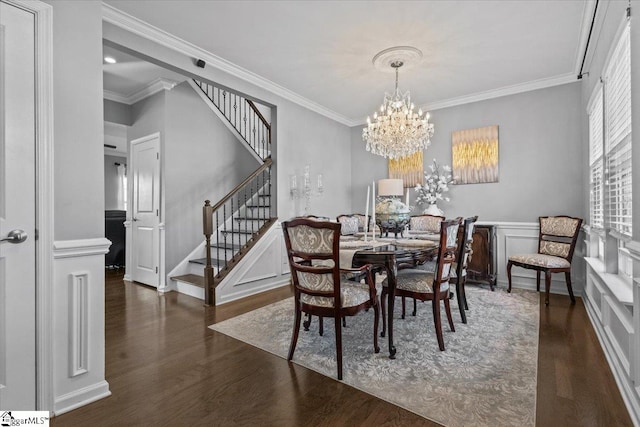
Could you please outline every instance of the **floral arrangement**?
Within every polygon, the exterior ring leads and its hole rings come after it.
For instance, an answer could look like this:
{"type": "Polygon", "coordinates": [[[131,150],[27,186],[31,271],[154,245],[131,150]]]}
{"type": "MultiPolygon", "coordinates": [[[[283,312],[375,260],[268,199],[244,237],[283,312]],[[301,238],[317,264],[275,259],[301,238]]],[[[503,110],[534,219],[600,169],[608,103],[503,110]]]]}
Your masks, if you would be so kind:
{"type": "Polygon", "coordinates": [[[393,198],[379,198],[375,209],[377,214],[391,214],[389,215],[397,214],[410,213],[410,208],[401,201],[397,199],[393,198]]]}
{"type": "Polygon", "coordinates": [[[444,197],[443,194],[449,191],[449,185],[456,182],[452,175],[450,166],[445,165],[441,167],[434,158],[433,160],[433,164],[429,166],[430,172],[425,172],[424,177],[423,184],[418,183],[415,188],[415,190],[418,194],[416,201],[418,205],[429,204],[434,204],[439,200],[450,201],[449,197],[444,197]]]}

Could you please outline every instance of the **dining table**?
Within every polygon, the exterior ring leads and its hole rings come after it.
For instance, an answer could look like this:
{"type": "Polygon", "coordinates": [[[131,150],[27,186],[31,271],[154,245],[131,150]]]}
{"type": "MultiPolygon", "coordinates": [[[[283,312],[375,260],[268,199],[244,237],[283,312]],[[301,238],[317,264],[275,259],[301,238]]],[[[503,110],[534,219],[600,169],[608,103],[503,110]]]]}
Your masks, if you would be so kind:
{"type": "MultiPolygon", "coordinates": [[[[340,241],[341,265],[351,259],[351,267],[356,268],[366,264],[372,265],[374,272],[386,273],[388,283],[387,312],[387,332],[389,347],[389,359],[395,359],[396,353],[393,331],[393,317],[395,302],[395,291],[397,283],[397,272],[404,268],[411,268],[430,260],[434,257],[438,248],[438,242],[433,239],[399,239],[383,239],[365,241],[359,240],[350,240],[340,241]]],[[[385,333],[384,328],[380,336],[384,337],[385,333]]]]}

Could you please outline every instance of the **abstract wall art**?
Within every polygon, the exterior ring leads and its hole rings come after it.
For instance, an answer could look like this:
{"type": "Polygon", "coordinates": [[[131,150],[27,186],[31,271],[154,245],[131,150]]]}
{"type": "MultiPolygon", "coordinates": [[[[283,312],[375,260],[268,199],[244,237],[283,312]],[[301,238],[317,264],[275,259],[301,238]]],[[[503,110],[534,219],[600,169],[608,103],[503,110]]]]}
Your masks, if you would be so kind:
{"type": "Polygon", "coordinates": [[[465,130],[461,130],[452,132],[452,171],[457,184],[485,183],[498,182],[499,172],[499,148],[498,125],[465,130]]]}

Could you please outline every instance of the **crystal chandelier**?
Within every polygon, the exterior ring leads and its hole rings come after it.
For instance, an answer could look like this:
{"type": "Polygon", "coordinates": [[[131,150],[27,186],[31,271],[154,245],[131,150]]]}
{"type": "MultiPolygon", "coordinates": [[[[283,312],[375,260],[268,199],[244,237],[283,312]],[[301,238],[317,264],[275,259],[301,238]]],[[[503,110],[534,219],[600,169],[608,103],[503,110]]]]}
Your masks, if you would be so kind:
{"type": "Polygon", "coordinates": [[[363,128],[362,138],[366,143],[366,150],[386,158],[396,159],[410,155],[417,151],[426,149],[430,143],[430,138],[434,133],[434,125],[429,122],[429,113],[423,114],[422,110],[414,111],[415,105],[411,103],[409,90],[401,95],[398,86],[398,80],[399,68],[403,66],[403,61],[397,60],[390,64],[395,70],[396,77],[395,84],[395,90],[393,94],[386,93],[379,112],[375,112],[372,120],[367,116],[367,127],[363,128]]]}

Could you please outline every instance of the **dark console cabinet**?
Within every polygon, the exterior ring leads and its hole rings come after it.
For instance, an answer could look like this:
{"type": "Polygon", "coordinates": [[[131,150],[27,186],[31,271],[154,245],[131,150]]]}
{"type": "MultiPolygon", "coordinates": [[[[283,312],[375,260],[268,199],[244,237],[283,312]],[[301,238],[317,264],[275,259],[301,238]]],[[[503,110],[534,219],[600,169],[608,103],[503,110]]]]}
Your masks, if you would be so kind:
{"type": "Polygon", "coordinates": [[[466,283],[473,283],[488,284],[493,291],[497,281],[496,250],[496,225],[476,225],[473,232],[472,253],[470,261],[468,266],[466,283]]]}
{"type": "Polygon", "coordinates": [[[126,211],[116,210],[107,210],[105,213],[105,237],[112,242],[109,251],[105,256],[105,265],[108,267],[121,267],[125,266],[125,229],[124,224],[126,217],[126,211]]]}

